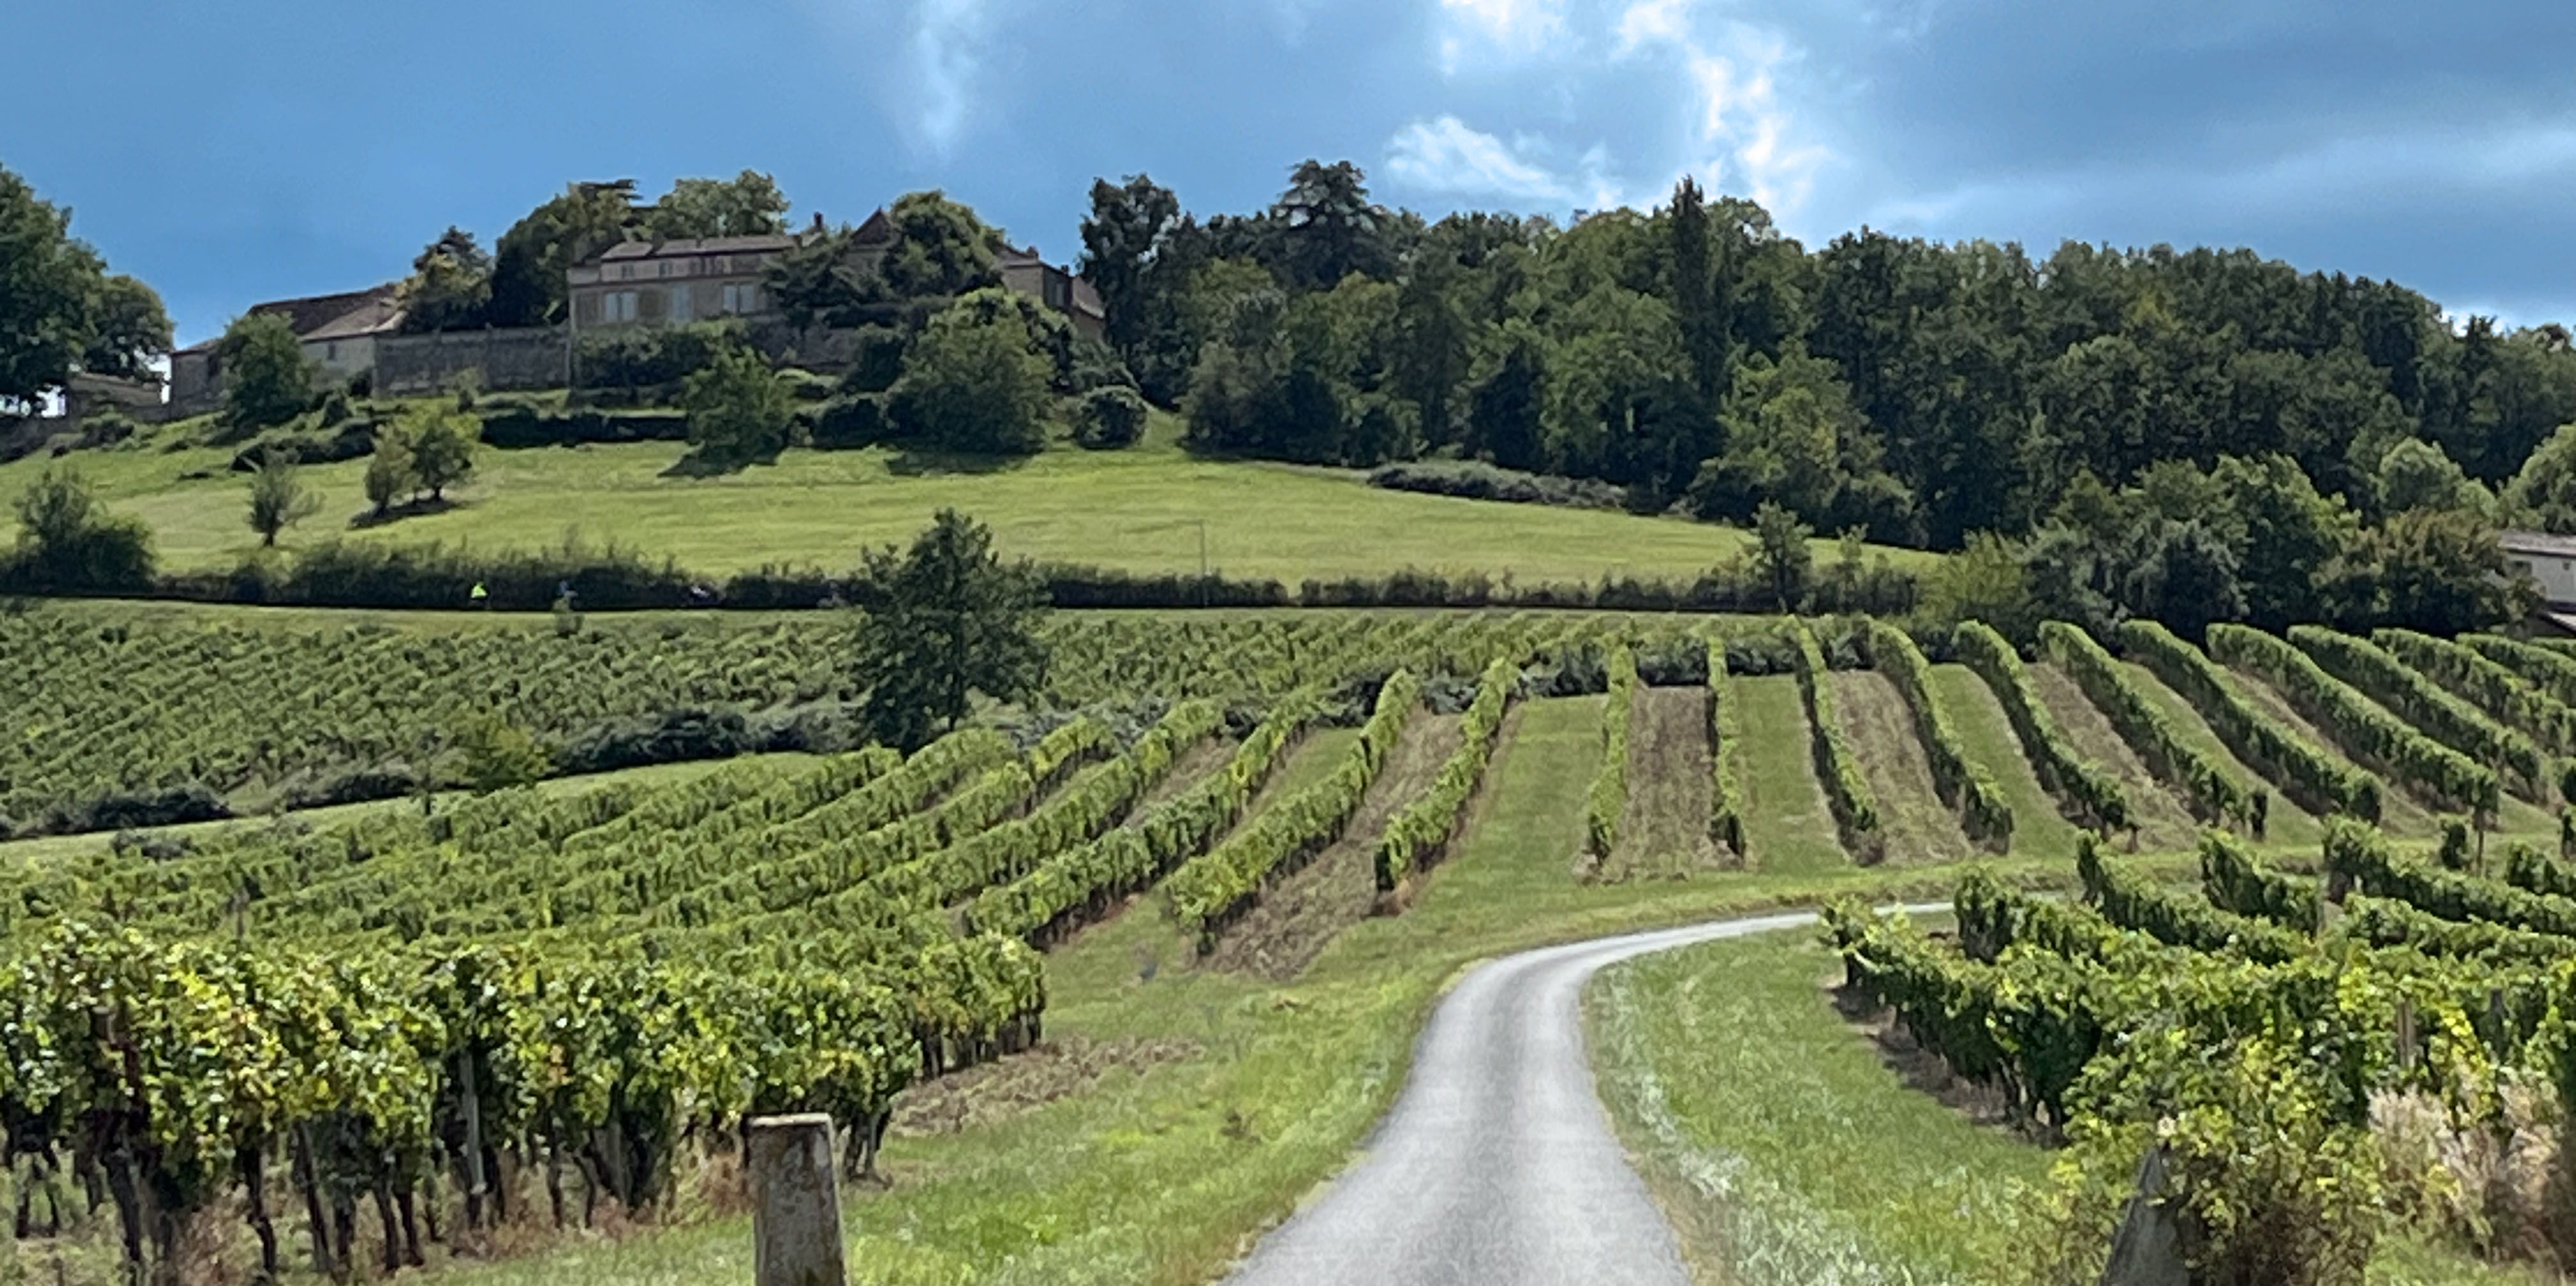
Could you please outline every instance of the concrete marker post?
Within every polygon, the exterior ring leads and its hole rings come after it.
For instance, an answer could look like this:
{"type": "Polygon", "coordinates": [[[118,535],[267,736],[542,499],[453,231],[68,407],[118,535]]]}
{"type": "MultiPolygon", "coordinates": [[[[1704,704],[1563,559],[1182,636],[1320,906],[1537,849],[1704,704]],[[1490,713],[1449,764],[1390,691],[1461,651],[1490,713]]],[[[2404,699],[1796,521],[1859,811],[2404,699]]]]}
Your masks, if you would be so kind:
{"type": "Polygon", "coordinates": [[[832,1120],[824,1113],[755,1118],[749,1124],[750,1189],[754,1213],[755,1286],[846,1286],[847,1279],[838,1200],[832,1120]]]}

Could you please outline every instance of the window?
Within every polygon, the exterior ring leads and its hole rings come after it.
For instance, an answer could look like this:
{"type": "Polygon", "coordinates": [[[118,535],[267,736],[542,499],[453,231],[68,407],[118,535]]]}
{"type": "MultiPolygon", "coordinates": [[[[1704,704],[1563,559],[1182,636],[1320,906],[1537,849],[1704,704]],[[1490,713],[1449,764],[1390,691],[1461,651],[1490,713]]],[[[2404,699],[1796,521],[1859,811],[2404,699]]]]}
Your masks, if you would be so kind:
{"type": "Polygon", "coordinates": [[[325,362],[335,362],[339,359],[337,341],[326,341],[325,362]]]}
{"type": "Polygon", "coordinates": [[[734,315],[745,315],[757,312],[759,307],[758,287],[751,283],[727,283],[722,288],[722,312],[734,315]]]}
{"type": "Polygon", "coordinates": [[[611,292],[601,297],[602,321],[610,324],[635,321],[637,317],[638,293],[630,290],[611,292]]]}
{"type": "Polygon", "coordinates": [[[685,283],[674,286],[670,291],[669,320],[675,323],[685,323],[692,320],[692,302],[691,287],[685,283]]]}
{"type": "Polygon", "coordinates": [[[667,260],[657,264],[657,276],[666,278],[672,275],[673,264],[667,260]]]}
{"type": "Polygon", "coordinates": [[[624,280],[631,280],[634,276],[634,267],[631,263],[619,266],[619,279],[624,280]]]}

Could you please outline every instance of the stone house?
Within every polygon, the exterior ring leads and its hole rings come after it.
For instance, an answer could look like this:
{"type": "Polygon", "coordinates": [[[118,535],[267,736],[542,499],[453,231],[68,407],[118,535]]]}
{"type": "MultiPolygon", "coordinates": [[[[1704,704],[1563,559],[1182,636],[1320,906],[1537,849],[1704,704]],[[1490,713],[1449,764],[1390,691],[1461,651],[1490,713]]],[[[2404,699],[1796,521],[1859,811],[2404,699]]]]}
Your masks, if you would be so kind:
{"type": "MultiPolygon", "coordinates": [[[[316,373],[317,387],[344,382],[357,373],[374,370],[377,341],[399,331],[404,315],[398,298],[399,284],[388,282],[368,290],[255,304],[249,312],[284,316],[316,373]]],[[[170,400],[174,414],[191,414],[214,407],[220,398],[220,375],[215,358],[216,337],[178,350],[171,355],[170,400]]]]}

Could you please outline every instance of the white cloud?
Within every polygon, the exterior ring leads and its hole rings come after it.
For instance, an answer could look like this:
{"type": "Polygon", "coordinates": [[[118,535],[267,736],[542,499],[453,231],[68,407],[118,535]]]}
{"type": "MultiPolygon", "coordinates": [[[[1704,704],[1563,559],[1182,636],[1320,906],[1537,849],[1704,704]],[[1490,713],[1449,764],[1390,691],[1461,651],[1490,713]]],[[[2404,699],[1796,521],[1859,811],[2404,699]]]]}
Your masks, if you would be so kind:
{"type": "Polygon", "coordinates": [[[1681,44],[1688,39],[1687,15],[1697,0],[1639,0],[1623,12],[1617,28],[1618,41],[1617,52],[1624,56],[1649,43],[1681,44]]]}
{"type": "Polygon", "coordinates": [[[1474,130],[1452,114],[1429,121],[1415,121],[1399,131],[1388,144],[1387,173],[1402,184],[1421,191],[1466,196],[1509,197],[1563,204],[1573,202],[1575,188],[1495,135],[1474,130]]]}
{"type": "Polygon", "coordinates": [[[1442,37],[1438,45],[1443,73],[1453,75],[1473,61],[1483,65],[1514,63],[1561,46],[1565,32],[1564,0],[1439,0],[1455,29],[1442,37]]]}
{"type": "Polygon", "coordinates": [[[982,47],[993,26],[991,0],[919,0],[908,49],[919,88],[912,123],[933,150],[945,153],[969,122],[975,106],[976,81],[983,64],[982,47]]]}

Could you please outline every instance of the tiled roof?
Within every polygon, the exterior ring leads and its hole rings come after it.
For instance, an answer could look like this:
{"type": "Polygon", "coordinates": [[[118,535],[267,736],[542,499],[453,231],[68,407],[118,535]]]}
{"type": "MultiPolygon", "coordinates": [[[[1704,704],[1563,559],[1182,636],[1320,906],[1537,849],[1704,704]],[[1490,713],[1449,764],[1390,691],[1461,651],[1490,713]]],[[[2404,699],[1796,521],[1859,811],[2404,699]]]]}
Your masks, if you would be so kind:
{"type": "Polygon", "coordinates": [[[1085,277],[1075,276],[1072,283],[1071,298],[1074,311],[1096,318],[1105,318],[1105,307],[1095,287],[1085,277]]]}
{"type": "MultiPolygon", "coordinates": [[[[399,319],[399,283],[389,282],[365,290],[255,304],[248,312],[283,316],[298,339],[310,339],[326,328],[337,329],[342,320],[357,314],[380,316],[389,309],[399,319]]],[[[221,338],[211,337],[175,351],[173,356],[194,355],[212,350],[221,338]]]]}
{"type": "Polygon", "coordinates": [[[374,298],[299,337],[307,342],[339,340],[388,333],[399,329],[406,312],[397,298],[389,294],[381,298],[374,298]]]}
{"type": "Polygon", "coordinates": [[[780,252],[798,245],[798,238],[788,234],[760,234],[760,235],[695,239],[676,239],[659,242],[629,241],[612,247],[599,257],[599,262],[649,260],[712,254],[780,252]]]}

